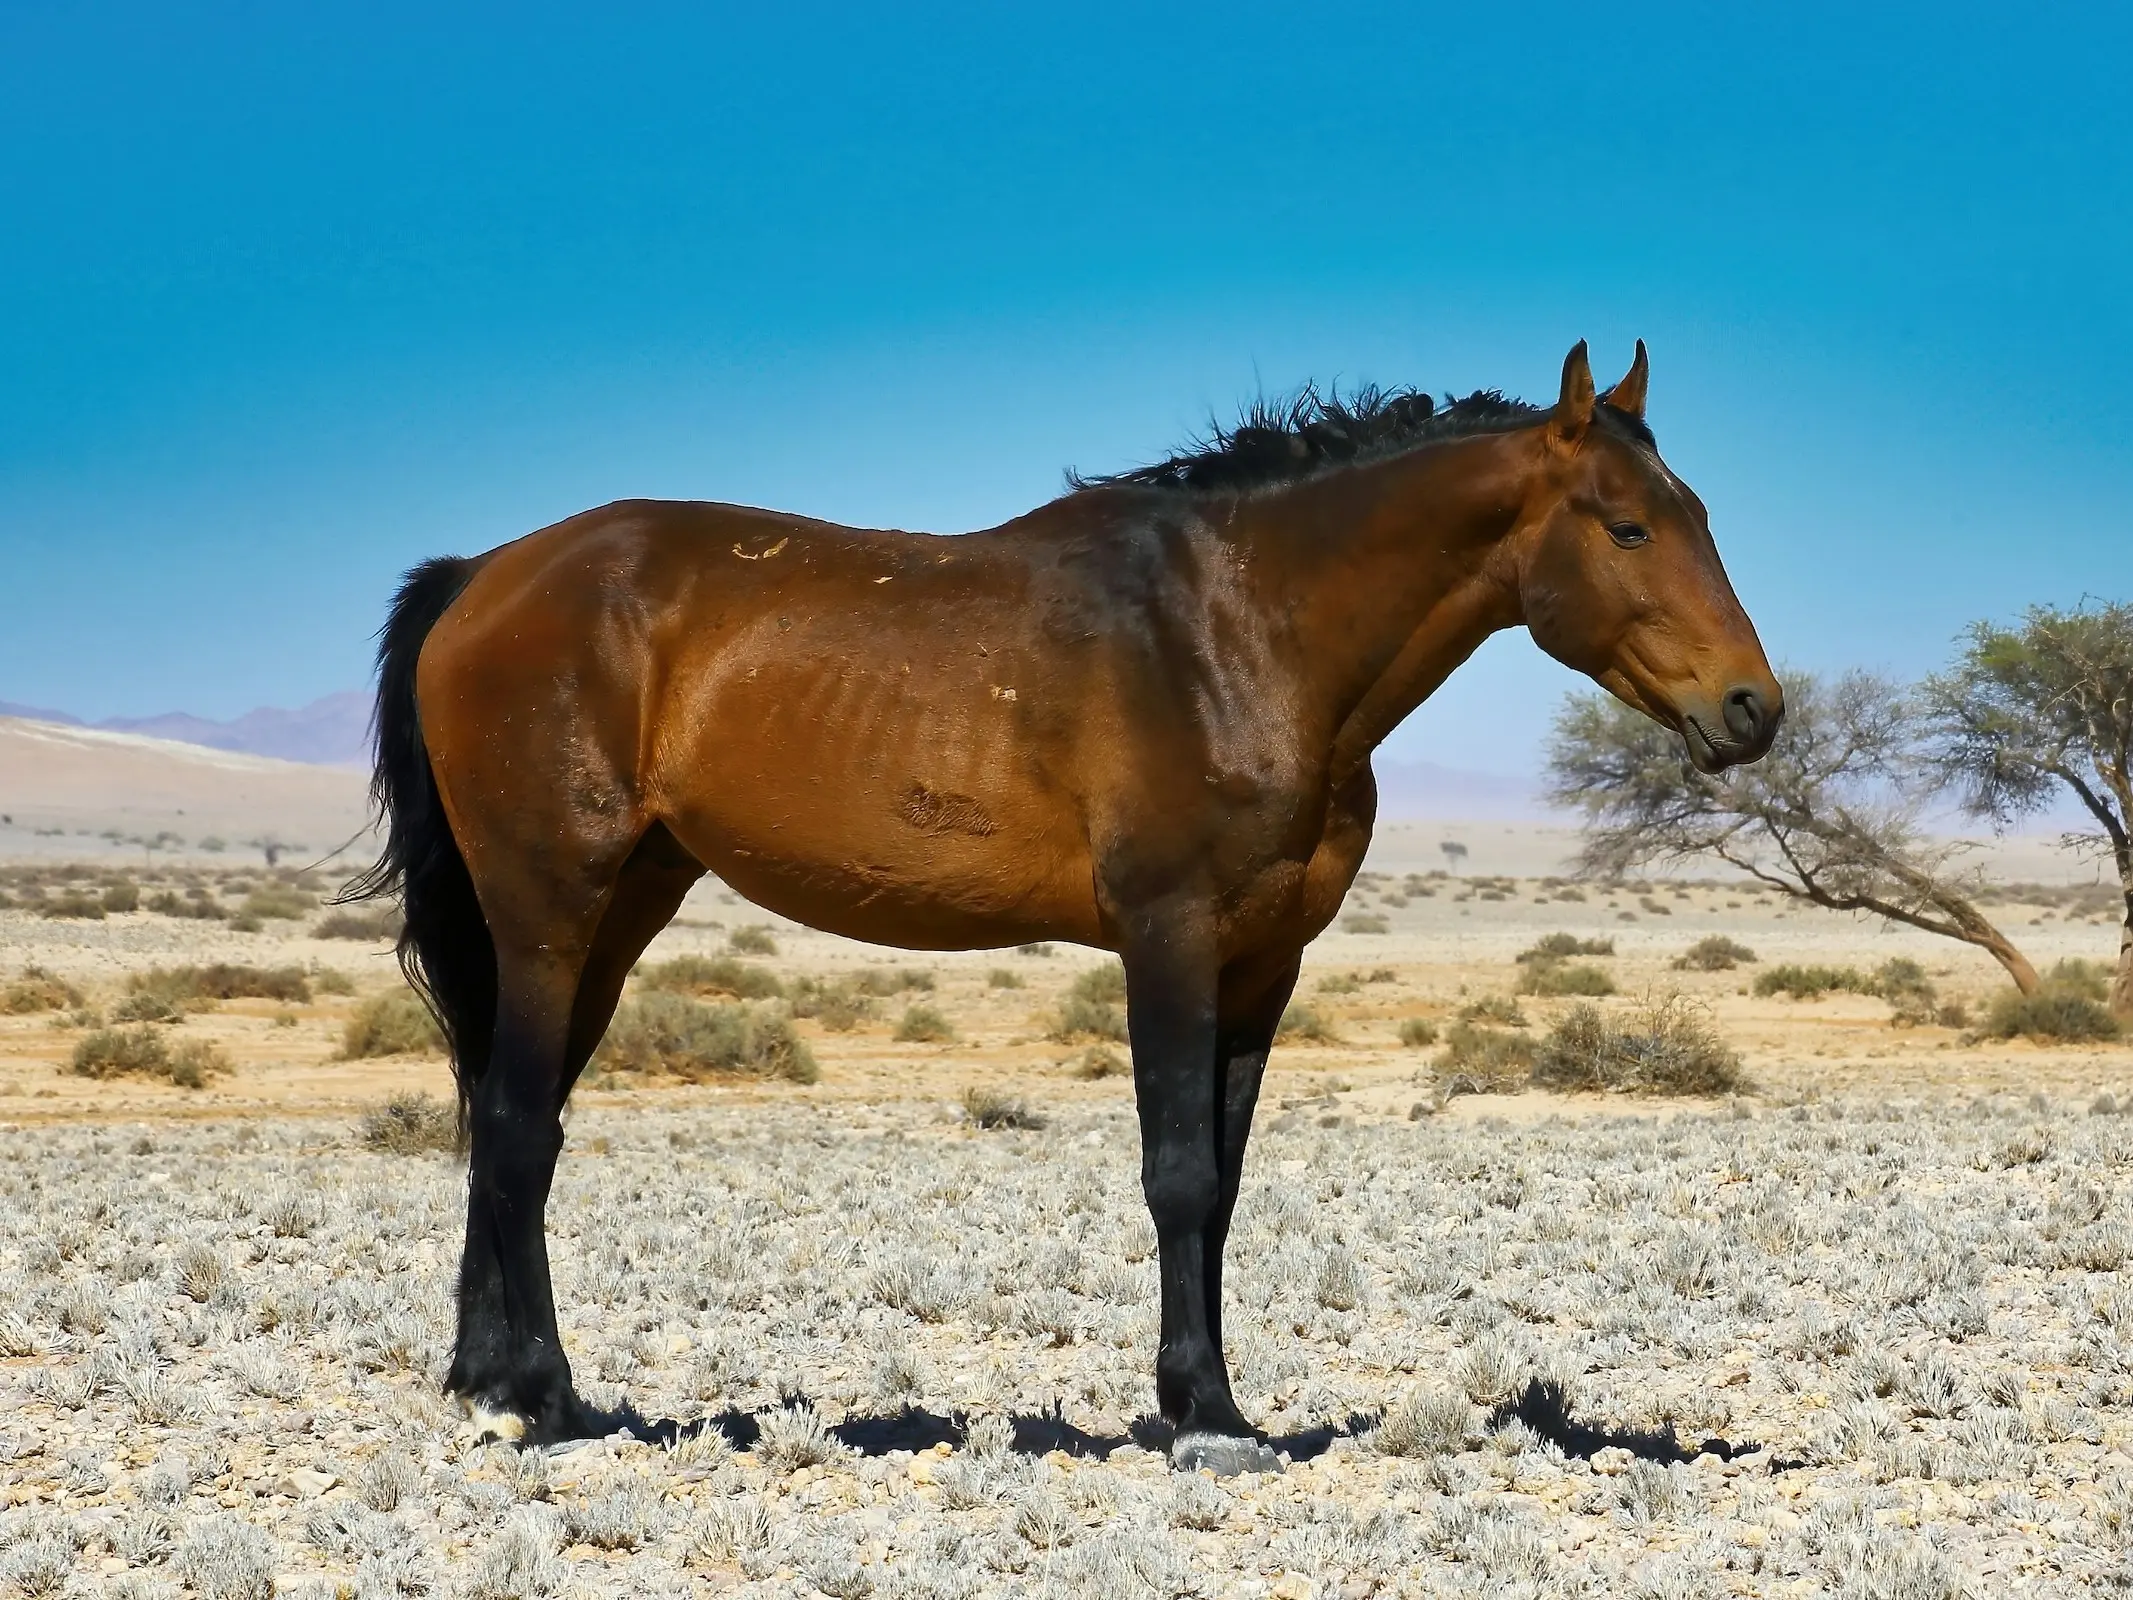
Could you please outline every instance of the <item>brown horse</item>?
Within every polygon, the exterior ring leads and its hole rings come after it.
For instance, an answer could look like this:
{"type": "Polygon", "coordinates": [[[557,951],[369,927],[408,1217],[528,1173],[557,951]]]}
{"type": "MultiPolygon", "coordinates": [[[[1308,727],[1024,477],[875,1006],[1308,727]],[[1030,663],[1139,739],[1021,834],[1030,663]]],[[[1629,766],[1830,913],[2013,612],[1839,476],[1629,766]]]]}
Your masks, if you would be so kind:
{"type": "Polygon", "coordinates": [[[1524,622],[1542,648],[1680,733],[1705,771],[1762,755],[1781,717],[1781,691],[1716,555],[1702,502],[1662,463],[1643,421],[1646,355],[1600,400],[1580,342],[1551,409],[1479,394],[1440,408],[1413,391],[1297,400],[1151,468],[1090,482],[999,528],[955,538],[861,529],[715,503],[622,502],[575,517],[476,558],[431,560],[408,575],[381,636],[375,791],[389,823],[387,850],[363,891],[404,896],[403,963],[447,1031],[471,1138],[468,1219],[450,1388],[502,1433],[550,1442],[617,1426],[576,1397],[556,1324],[543,1230],[565,1098],[606,1028],[632,964],[707,869],[759,904],[815,927],[874,942],[943,950],[1056,939],[1117,951],[1125,967],[1144,1187],[1161,1250],[1157,1394],[1181,1463],[1264,1468],[1272,1459],[1233,1401],[1221,1347],[1222,1258],[1263,1068],[1306,944],[1334,918],[1372,836],[1374,747],[1493,632],[1524,622]]]}

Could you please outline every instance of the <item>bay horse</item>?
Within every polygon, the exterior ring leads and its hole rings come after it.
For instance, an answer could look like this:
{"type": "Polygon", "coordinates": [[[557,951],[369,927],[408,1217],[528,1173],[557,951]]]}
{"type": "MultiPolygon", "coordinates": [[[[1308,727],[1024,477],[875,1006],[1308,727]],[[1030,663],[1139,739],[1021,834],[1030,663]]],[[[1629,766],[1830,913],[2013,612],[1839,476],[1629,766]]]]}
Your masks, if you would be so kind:
{"type": "Polygon", "coordinates": [[[1263,1070],[1305,946],[1336,916],[1372,837],[1374,748],[1491,633],[1523,623],[1541,648],[1673,729],[1704,772],[1762,756],[1782,716],[1782,692],[1717,556],[1702,502],[1662,461],[1643,418],[1649,369],[1642,341],[1624,380],[1597,396],[1583,342],[1570,351],[1552,408],[1484,392],[1438,406],[1414,390],[1300,395],[1151,466],[1093,480],[1000,527],[955,537],[856,528],[727,504],[624,501],[576,516],[474,558],[435,558],[407,574],[380,635],[374,791],[388,830],[379,865],[351,893],[403,897],[402,965],[447,1036],[470,1144],[467,1223],[449,1388],[493,1435],[544,1444],[646,1423],[581,1401],[558,1333],[543,1228],[566,1098],[608,1024],[633,964],[705,872],[794,921],[868,942],[942,951],[1060,940],[1117,952],[1125,971],[1144,1194],[1160,1244],[1159,1400],[1177,1466],[1265,1471],[1275,1459],[1232,1399],[1222,1339],[1222,1260],[1263,1070]]]}

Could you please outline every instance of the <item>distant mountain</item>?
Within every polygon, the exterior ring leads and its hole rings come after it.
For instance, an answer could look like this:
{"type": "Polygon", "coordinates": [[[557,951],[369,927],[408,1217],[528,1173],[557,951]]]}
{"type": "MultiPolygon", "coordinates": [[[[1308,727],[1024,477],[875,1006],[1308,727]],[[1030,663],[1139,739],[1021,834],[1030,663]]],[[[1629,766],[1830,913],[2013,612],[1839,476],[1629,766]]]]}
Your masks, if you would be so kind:
{"type": "Polygon", "coordinates": [[[63,712],[0,701],[0,715],[70,726],[87,726],[106,731],[134,733],[211,748],[318,765],[364,765],[370,759],[367,733],[371,699],[362,691],[346,691],[327,695],[295,710],[262,706],[225,722],[176,711],[147,717],[113,717],[93,723],[63,712]]]}

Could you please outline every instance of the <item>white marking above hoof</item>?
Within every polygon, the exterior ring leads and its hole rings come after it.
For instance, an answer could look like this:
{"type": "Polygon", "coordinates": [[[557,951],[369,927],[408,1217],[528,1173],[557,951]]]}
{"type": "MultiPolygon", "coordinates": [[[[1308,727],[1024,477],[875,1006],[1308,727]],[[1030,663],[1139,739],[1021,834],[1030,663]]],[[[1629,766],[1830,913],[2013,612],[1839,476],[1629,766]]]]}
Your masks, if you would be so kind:
{"type": "Polygon", "coordinates": [[[495,1409],[462,1397],[461,1404],[468,1420],[462,1434],[471,1444],[516,1443],[523,1439],[527,1428],[526,1420],[513,1412],[495,1409]]]}
{"type": "Polygon", "coordinates": [[[1207,1433],[1194,1433],[1179,1436],[1170,1447],[1170,1460],[1173,1471],[1188,1472],[1208,1471],[1220,1479],[1248,1473],[1281,1474],[1284,1468],[1281,1458],[1269,1447],[1253,1439],[1207,1433]]]}

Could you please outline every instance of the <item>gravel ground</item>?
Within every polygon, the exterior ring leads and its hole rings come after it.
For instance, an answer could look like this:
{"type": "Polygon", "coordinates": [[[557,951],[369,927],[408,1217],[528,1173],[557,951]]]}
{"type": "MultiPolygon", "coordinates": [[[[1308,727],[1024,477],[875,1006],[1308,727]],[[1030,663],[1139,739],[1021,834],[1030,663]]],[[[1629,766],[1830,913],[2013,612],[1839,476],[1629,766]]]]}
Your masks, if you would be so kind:
{"type": "Polygon", "coordinates": [[[29,1595],[773,1595],[1836,1595],[1907,1600],[2133,1589],[2133,1306],[2128,1123],[2080,1103],[1742,1105],[1706,1115],[1325,1126],[1293,1115],[1257,1143],[1231,1252],[1231,1352],[1241,1400],[1293,1457],[1287,1473],[1225,1481],[1169,1474],[1149,1424],[1155,1285],[1131,1122],[1119,1108],[1079,1109],[1040,1131],[973,1132],[926,1104],[820,1108],[797,1095],[577,1112],[550,1213],[557,1286],[581,1387],[659,1415],[727,1419],[673,1452],[611,1441],[544,1456],[466,1443],[436,1384],[445,1363],[462,1172],[449,1158],[370,1154],[341,1122],[301,1120],[8,1129],[0,1196],[0,1585],[29,1595]]]}

